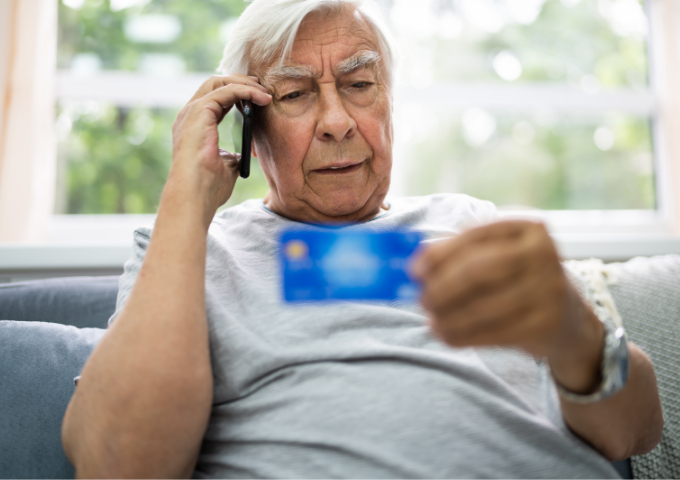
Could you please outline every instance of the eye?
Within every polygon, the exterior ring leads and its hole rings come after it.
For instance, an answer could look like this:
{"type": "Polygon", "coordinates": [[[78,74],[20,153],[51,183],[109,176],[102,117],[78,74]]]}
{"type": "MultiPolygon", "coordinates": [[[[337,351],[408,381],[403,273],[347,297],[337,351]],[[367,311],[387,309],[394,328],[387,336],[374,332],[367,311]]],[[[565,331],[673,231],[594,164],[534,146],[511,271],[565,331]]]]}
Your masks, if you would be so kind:
{"type": "Polygon", "coordinates": [[[302,92],[293,92],[289,94],[288,94],[283,97],[283,99],[288,100],[293,100],[299,98],[302,94],[302,92]]]}
{"type": "Polygon", "coordinates": [[[369,82],[361,81],[362,82],[357,82],[352,85],[353,88],[361,89],[369,85],[369,82]]]}

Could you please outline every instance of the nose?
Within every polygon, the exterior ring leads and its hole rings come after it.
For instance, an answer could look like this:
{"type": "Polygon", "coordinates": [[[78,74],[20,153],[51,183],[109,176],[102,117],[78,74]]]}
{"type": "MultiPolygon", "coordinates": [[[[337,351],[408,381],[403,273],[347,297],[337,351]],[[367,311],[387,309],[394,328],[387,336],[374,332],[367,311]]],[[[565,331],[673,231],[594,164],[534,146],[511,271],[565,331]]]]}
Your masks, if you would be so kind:
{"type": "Polygon", "coordinates": [[[320,111],[315,133],[318,139],[324,141],[328,141],[332,140],[339,142],[346,138],[351,138],[356,131],[357,125],[355,121],[349,114],[345,107],[335,84],[327,84],[321,86],[319,94],[319,103],[320,111]]]}

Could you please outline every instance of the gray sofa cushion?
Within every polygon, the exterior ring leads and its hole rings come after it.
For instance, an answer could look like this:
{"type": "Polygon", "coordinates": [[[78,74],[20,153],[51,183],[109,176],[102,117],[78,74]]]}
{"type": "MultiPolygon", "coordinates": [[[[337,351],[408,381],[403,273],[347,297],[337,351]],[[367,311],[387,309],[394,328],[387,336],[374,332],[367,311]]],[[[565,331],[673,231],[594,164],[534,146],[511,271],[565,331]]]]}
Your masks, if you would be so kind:
{"type": "Polygon", "coordinates": [[[566,262],[567,271],[585,296],[593,301],[597,291],[601,305],[609,303],[606,297],[610,294],[630,339],[645,351],[654,364],[665,422],[661,441],[650,453],[631,457],[632,477],[637,478],[680,478],[680,409],[678,401],[680,386],[678,374],[680,368],[680,255],[667,255],[654,257],[639,257],[624,263],[605,264],[597,260],[581,262],[566,262]]]}
{"type": "Polygon", "coordinates": [[[118,287],[118,276],[107,276],[105,277],[81,277],[59,278],[0,285],[0,319],[49,322],[80,327],[106,328],[108,319],[115,310],[118,287]]]}
{"type": "MultiPolygon", "coordinates": [[[[94,346],[105,332],[95,328],[80,329],[46,322],[53,321],[81,326],[100,325],[105,328],[107,320],[114,310],[118,284],[118,277],[83,277],[47,280],[0,286],[0,318],[12,318],[33,321],[25,322],[0,321],[0,478],[65,478],[73,476],[73,469],[63,453],[60,438],[61,420],[74,389],[72,379],[78,374],[94,346]]],[[[655,363],[666,419],[663,441],[650,454],[634,458],[633,469],[636,477],[678,476],[678,445],[680,418],[677,399],[679,359],[677,347],[680,341],[680,256],[668,256],[649,259],[638,259],[627,263],[610,265],[609,270],[616,278],[609,287],[631,338],[647,352],[655,363]]],[[[630,464],[620,461],[619,471],[625,479],[630,477],[630,464]]]]}
{"type": "Polygon", "coordinates": [[[680,381],[680,263],[680,255],[669,255],[649,258],[637,258],[625,263],[609,265],[607,270],[610,276],[610,290],[631,340],[642,348],[654,363],[665,421],[661,442],[648,454],[631,458],[634,478],[680,478],[680,381]]]}
{"type": "Polygon", "coordinates": [[[61,444],[61,426],[64,413],[74,390],[73,378],[78,375],[94,347],[106,330],[94,328],[81,329],[54,323],[14,321],[1,320],[0,325],[0,478],[73,478],[74,470],[63,452],[61,444]]]}

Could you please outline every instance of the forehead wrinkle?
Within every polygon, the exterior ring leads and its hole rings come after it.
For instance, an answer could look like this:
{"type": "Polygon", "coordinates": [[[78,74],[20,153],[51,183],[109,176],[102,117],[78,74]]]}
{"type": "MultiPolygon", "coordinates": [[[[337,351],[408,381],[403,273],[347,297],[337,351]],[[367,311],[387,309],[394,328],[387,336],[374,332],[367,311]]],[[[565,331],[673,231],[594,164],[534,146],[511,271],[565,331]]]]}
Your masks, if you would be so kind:
{"type": "Polygon", "coordinates": [[[301,24],[287,59],[282,58],[275,64],[270,66],[261,78],[264,84],[268,84],[275,88],[277,84],[283,83],[289,80],[308,79],[319,79],[323,77],[326,66],[322,65],[320,71],[313,65],[308,64],[303,60],[308,54],[325,56],[326,46],[338,44],[351,56],[333,65],[327,65],[336,77],[342,76],[362,68],[370,67],[379,73],[382,69],[382,57],[379,52],[378,43],[375,32],[357,10],[344,12],[339,14],[349,16],[343,24],[324,28],[325,20],[329,18],[328,12],[317,12],[305,18],[301,24]],[[296,56],[300,57],[298,61],[294,61],[296,56]]]}

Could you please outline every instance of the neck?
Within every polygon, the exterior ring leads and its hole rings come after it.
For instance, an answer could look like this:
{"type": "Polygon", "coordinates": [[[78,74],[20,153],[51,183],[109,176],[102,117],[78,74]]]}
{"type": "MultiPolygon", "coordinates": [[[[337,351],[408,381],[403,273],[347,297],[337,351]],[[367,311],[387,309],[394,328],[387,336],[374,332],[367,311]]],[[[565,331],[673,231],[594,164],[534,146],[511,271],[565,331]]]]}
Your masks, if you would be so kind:
{"type": "Polygon", "coordinates": [[[386,201],[381,201],[377,208],[371,208],[368,204],[356,212],[346,215],[331,216],[315,210],[311,212],[307,211],[299,211],[287,209],[272,199],[270,191],[263,200],[264,205],[273,212],[287,219],[304,223],[323,224],[340,224],[363,223],[373,219],[390,209],[390,206],[386,201]]]}

